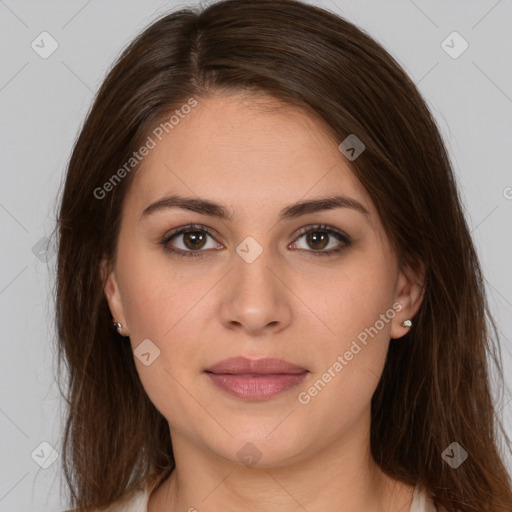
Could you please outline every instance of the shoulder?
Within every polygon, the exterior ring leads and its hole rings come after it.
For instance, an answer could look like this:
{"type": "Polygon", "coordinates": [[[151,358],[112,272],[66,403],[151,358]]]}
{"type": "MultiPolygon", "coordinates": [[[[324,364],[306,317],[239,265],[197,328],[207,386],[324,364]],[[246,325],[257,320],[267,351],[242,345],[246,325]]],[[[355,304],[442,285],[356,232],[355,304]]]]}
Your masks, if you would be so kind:
{"type": "Polygon", "coordinates": [[[149,490],[146,486],[144,489],[134,489],[124,494],[107,508],[104,512],[147,512],[147,505],[149,497],[149,490]]]}
{"type": "Polygon", "coordinates": [[[443,508],[436,506],[429,493],[428,489],[418,484],[414,490],[413,496],[413,500],[411,505],[410,512],[446,512],[443,508]]]}
{"type": "MultiPolygon", "coordinates": [[[[114,502],[109,505],[105,508],[88,507],[86,512],[147,512],[147,505],[149,497],[149,489],[147,486],[143,488],[136,488],[128,491],[121,496],[114,502]]],[[[77,512],[77,509],[71,509],[64,512],[77,512]]]]}

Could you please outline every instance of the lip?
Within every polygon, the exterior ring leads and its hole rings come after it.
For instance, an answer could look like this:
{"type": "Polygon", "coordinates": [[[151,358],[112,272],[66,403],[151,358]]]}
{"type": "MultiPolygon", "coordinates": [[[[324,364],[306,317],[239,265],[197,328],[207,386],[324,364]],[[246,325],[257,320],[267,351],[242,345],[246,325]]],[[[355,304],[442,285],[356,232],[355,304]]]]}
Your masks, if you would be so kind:
{"type": "Polygon", "coordinates": [[[267,374],[269,375],[253,374],[246,375],[240,374],[225,374],[207,373],[207,375],[216,386],[223,391],[233,396],[247,400],[264,400],[269,399],[277,395],[298,385],[306,376],[308,372],[305,371],[299,374],[267,374]]]}
{"type": "Polygon", "coordinates": [[[236,397],[248,400],[263,400],[268,399],[296,386],[306,377],[309,370],[280,359],[274,358],[251,359],[244,357],[234,357],[219,362],[205,370],[206,374],[218,388],[236,397]]]}
{"type": "Polygon", "coordinates": [[[233,357],[219,362],[204,371],[219,374],[296,374],[303,373],[306,369],[288,362],[282,359],[267,357],[254,359],[241,356],[239,357],[233,357]]]}

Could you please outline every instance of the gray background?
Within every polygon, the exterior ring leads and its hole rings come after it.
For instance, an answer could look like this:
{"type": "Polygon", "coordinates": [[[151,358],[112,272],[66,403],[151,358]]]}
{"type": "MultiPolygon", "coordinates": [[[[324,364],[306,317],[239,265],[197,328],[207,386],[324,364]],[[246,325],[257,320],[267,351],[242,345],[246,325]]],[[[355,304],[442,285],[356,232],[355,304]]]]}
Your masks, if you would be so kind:
{"type": "MultiPolygon", "coordinates": [[[[63,408],[54,380],[53,313],[50,299],[55,260],[53,250],[44,251],[44,239],[54,230],[55,202],[75,137],[104,74],[124,46],[144,27],[165,11],[194,3],[147,1],[38,1],[0,0],[0,177],[0,242],[0,316],[2,329],[0,367],[0,511],[56,511],[66,508],[58,459],[45,470],[38,464],[51,463],[51,448],[45,442],[59,450],[63,408]],[[30,45],[45,30],[58,42],[58,49],[45,60],[30,45]]],[[[440,126],[456,172],[467,214],[483,265],[490,304],[502,334],[505,371],[511,375],[512,301],[512,274],[510,270],[512,195],[510,154],[512,119],[512,0],[448,1],[403,0],[383,1],[338,0],[315,2],[339,13],[372,35],[400,62],[421,90],[440,126]],[[440,44],[455,30],[470,44],[458,58],[452,58],[440,44]]],[[[512,432],[512,396],[508,389],[498,402],[499,413],[503,416],[508,432],[512,432]]],[[[460,39],[447,40],[453,52],[462,48],[460,39]]],[[[45,49],[51,48],[46,38],[45,49]]]]}

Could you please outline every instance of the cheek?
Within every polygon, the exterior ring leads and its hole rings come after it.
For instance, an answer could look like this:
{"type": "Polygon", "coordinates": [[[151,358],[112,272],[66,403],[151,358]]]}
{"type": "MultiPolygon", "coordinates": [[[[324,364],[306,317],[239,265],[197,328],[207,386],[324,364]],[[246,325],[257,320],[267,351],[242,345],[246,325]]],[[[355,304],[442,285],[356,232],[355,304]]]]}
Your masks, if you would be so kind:
{"type": "Polygon", "coordinates": [[[152,337],[157,340],[163,338],[187,312],[200,295],[198,289],[185,281],[179,271],[179,266],[167,260],[157,253],[158,249],[145,250],[125,246],[123,255],[118,262],[118,272],[124,312],[134,341],[152,337]]]}
{"type": "Polygon", "coordinates": [[[380,287],[378,282],[374,281],[365,286],[365,282],[355,281],[350,283],[346,283],[343,291],[338,294],[336,298],[337,307],[332,309],[331,314],[333,321],[333,330],[340,335],[341,339],[357,339],[363,343],[370,332],[373,338],[388,339],[389,337],[394,310],[392,309],[393,297],[386,285],[380,287]]]}
{"type": "Polygon", "coordinates": [[[396,272],[393,261],[386,255],[377,251],[367,251],[346,259],[328,275],[318,272],[302,284],[302,289],[299,293],[311,307],[315,316],[322,320],[320,327],[324,333],[323,338],[331,341],[325,345],[328,350],[348,350],[352,340],[359,338],[364,344],[365,336],[371,339],[389,340],[391,321],[394,316],[393,303],[395,290],[396,272]],[[368,334],[371,330],[372,337],[368,334]]]}
{"type": "Polygon", "coordinates": [[[160,386],[168,393],[173,394],[176,387],[172,377],[178,377],[180,382],[189,377],[185,370],[193,363],[198,364],[196,351],[200,353],[199,321],[204,309],[197,307],[205,291],[212,286],[207,277],[200,277],[192,283],[177,271],[177,266],[143,251],[129,250],[124,253],[130,255],[118,260],[118,272],[124,312],[130,333],[130,341],[134,350],[145,340],[149,339],[157,348],[158,357],[151,365],[146,367],[136,360],[141,379],[149,394],[157,394],[160,386]]]}
{"type": "Polygon", "coordinates": [[[314,352],[315,370],[308,382],[297,391],[297,401],[310,421],[321,422],[328,418],[327,426],[323,429],[326,438],[336,437],[350,430],[369,409],[372,397],[381,377],[387,354],[391,321],[394,314],[388,293],[377,293],[375,288],[353,288],[347,282],[344,290],[336,295],[337,307],[329,307],[325,317],[330,319],[330,328],[336,333],[323,335],[319,340],[314,352]],[[383,313],[385,320],[380,319],[383,313]]]}
{"type": "MultiPolygon", "coordinates": [[[[168,281],[161,276],[154,267],[145,271],[139,263],[137,273],[131,272],[131,278],[127,279],[123,291],[125,312],[130,331],[130,340],[134,354],[135,364],[142,384],[150,400],[161,413],[173,426],[181,418],[187,418],[187,424],[194,424],[201,411],[195,409],[188,390],[193,390],[199,366],[196,355],[202,351],[194,332],[194,318],[192,306],[197,302],[198,290],[191,291],[189,287],[181,287],[178,278],[168,281]],[[147,366],[136,356],[143,351],[137,348],[148,339],[155,345],[149,345],[151,362],[147,366]]],[[[186,430],[187,426],[181,426],[186,430]]]]}
{"type": "Polygon", "coordinates": [[[394,297],[395,269],[393,260],[375,251],[346,262],[342,272],[332,274],[327,283],[326,279],[308,295],[310,303],[315,305],[315,311],[325,325],[321,326],[324,333],[315,346],[315,357],[317,361],[314,378],[305,391],[304,402],[310,398],[316,403],[317,411],[328,411],[334,403],[339,405],[333,412],[342,426],[368,407],[383,370],[390,339],[391,323],[396,313],[392,307],[394,297]]]}

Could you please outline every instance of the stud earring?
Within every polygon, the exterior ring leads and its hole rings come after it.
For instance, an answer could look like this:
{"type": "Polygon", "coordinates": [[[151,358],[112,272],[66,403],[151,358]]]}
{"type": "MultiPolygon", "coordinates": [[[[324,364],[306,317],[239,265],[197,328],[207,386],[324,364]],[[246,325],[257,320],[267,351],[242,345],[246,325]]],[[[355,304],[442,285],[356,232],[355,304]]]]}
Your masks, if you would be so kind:
{"type": "Polygon", "coordinates": [[[412,321],[408,319],[406,320],[404,320],[401,325],[404,327],[409,328],[413,327],[412,326],[412,321]]]}
{"type": "Polygon", "coordinates": [[[122,332],[122,327],[121,323],[117,322],[113,322],[112,324],[112,328],[114,331],[115,332],[122,336],[124,336],[124,334],[122,332]]]}

